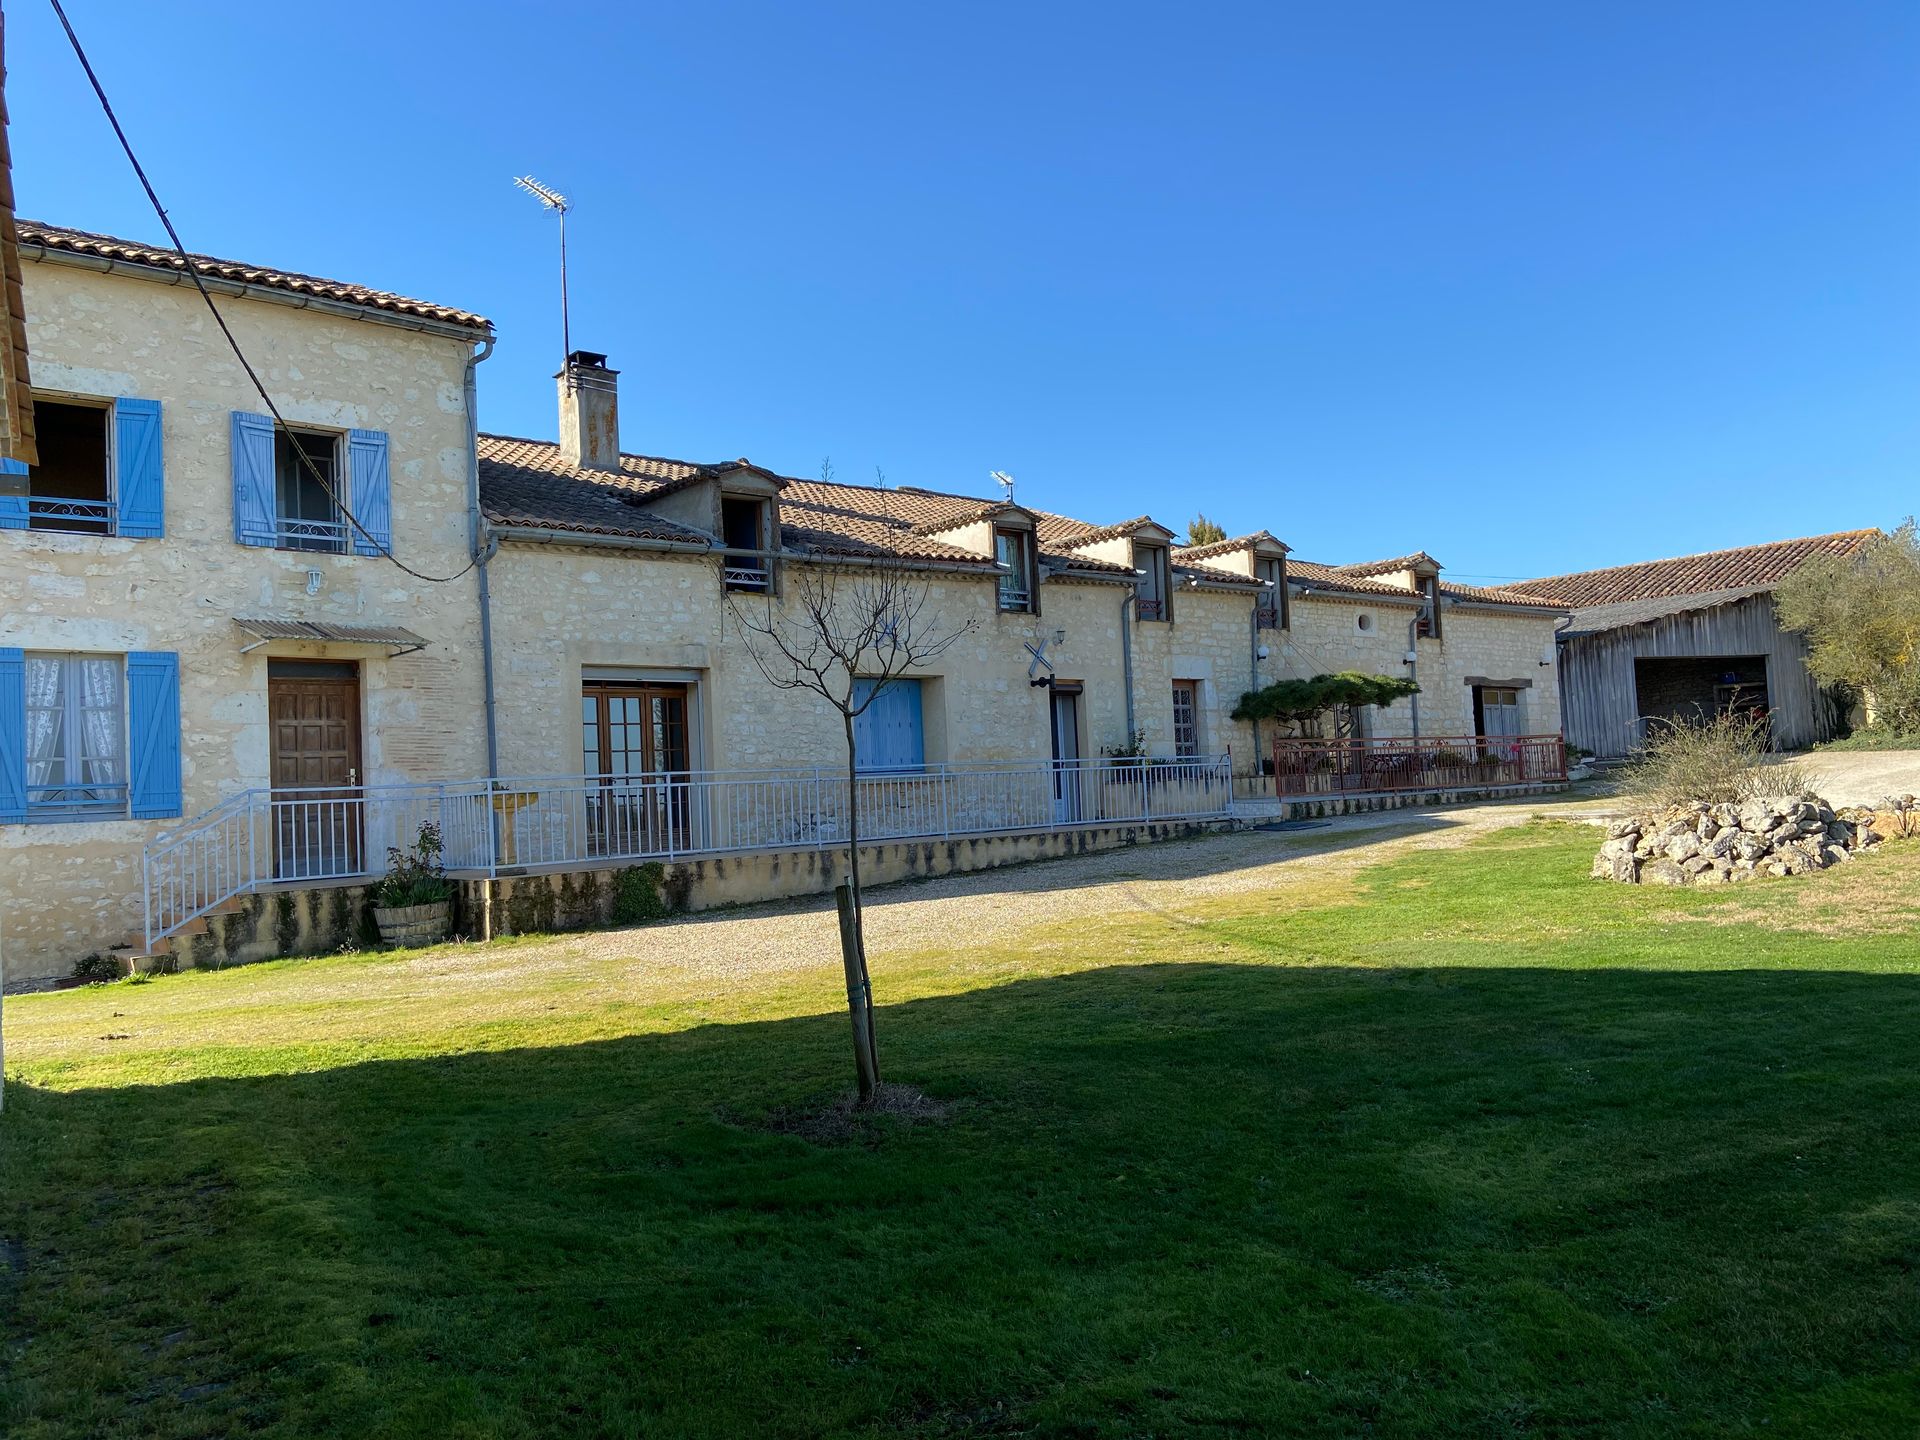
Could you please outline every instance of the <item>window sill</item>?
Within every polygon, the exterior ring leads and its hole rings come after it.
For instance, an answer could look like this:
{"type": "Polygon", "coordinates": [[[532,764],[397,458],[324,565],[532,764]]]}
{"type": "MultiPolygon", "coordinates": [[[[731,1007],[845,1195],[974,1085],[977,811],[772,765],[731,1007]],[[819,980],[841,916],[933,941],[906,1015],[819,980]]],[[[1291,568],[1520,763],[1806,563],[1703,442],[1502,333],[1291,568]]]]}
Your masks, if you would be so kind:
{"type": "Polygon", "coordinates": [[[125,808],[109,810],[44,812],[29,811],[24,821],[18,820],[5,822],[11,824],[22,824],[30,826],[53,826],[73,824],[128,821],[133,819],[125,808]]]}

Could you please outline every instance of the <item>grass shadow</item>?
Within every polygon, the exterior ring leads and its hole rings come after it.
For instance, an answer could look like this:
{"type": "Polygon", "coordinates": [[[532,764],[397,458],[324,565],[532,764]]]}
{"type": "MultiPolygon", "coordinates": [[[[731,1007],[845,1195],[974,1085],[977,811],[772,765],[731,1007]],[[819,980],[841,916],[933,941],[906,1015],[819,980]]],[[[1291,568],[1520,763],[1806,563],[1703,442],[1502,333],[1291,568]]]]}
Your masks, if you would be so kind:
{"type": "MultiPolygon", "coordinates": [[[[1200,963],[1116,966],[886,1006],[879,1021],[887,1070],[953,1108],[945,1123],[887,1128],[872,1144],[820,1146],[763,1122],[822,1101],[850,1066],[844,1017],[814,1016],[488,1053],[371,1061],[321,1071],[70,1092],[8,1087],[0,1236],[23,1261],[6,1304],[0,1430],[19,1440],[72,1435],[564,1435],[1723,1434],[1913,1434],[1920,1313],[1920,1107],[1908,1068],[1920,1030],[1920,979],[1828,970],[1200,963]]],[[[1251,931],[1234,941],[1250,957],[1271,941],[1251,931]]]]}

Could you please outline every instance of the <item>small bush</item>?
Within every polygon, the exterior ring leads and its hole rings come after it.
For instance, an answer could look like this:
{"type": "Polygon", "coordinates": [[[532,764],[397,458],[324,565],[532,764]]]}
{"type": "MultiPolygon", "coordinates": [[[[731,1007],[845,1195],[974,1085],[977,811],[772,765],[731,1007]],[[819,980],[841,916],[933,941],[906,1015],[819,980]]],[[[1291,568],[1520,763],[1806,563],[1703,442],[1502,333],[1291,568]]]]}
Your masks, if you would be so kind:
{"type": "Polygon", "coordinates": [[[454,887],[446,877],[439,860],[443,847],[439,826],[432,822],[423,822],[412,847],[404,851],[397,847],[388,847],[388,873],[372,888],[373,904],[383,908],[400,908],[440,903],[451,899],[454,887]]]}
{"type": "Polygon", "coordinates": [[[91,984],[106,983],[120,979],[120,971],[117,963],[112,957],[96,951],[75,962],[72,971],[72,978],[91,984]]]}
{"type": "Polygon", "coordinates": [[[1811,779],[1802,766],[1791,762],[1768,762],[1770,731],[1766,719],[1728,713],[1697,722],[1656,721],[1650,727],[1648,737],[1628,764],[1624,789],[1655,808],[1694,803],[1736,803],[1763,796],[1804,796],[1812,793],[1811,779]]]}
{"type": "Polygon", "coordinates": [[[627,926],[664,918],[671,912],[661,893],[661,887],[665,874],[664,866],[657,861],[622,869],[615,877],[611,919],[613,924],[627,926]]]}

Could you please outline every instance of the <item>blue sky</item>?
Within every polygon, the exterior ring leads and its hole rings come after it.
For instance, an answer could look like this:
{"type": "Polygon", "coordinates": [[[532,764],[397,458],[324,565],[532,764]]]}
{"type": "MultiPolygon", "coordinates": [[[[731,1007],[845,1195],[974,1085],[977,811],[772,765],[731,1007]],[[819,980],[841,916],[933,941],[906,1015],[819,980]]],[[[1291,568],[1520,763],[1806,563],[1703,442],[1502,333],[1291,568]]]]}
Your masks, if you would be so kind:
{"type": "MultiPolygon", "coordinates": [[[[1458,578],[1529,575],[1897,520],[1915,507],[1920,437],[1920,5],[1898,3],[1331,4],[697,4],[614,6],[188,3],[177,14],[102,0],[69,0],[68,11],[190,247],[399,290],[488,313],[502,340],[481,374],[485,427],[550,438],[560,346],[552,222],[509,179],[528,170],[572,194],[573,340],[621,368],[624,447],[696,460],[740,456],[806,476],[830,454],[838,478],[987,492],[990,469],[1013,470],[1024,502],[1104,521],[1146,512],[1179,529],[1200,508],[1234,532],[1268,526],[1310,558],[1339,561],[1427,548],[1458,578]]],[[[16,185],[24,215],[146,239],[160,234],[43,2],[14,0],[7,29],[16,185]]]]}

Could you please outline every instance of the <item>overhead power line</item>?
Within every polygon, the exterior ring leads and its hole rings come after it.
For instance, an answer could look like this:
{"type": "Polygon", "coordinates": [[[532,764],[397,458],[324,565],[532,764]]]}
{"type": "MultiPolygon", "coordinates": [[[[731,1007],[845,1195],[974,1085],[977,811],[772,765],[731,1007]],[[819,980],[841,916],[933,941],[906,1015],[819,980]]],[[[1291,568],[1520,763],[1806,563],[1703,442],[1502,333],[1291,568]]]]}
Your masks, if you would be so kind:
{"type": "MultiPolygon", "coordinates": [[[[277,431],[291,436],[292,431],[236,339],[207,288],[192,254],[187,250],[130,143],[76,33],[59,0],[49,0],[105,114],[150,203],[226,341],[276,424],[277,431]]],[[[380,556],[423,583],[449,583],[462,577],[478,563],[477,555],[452,575],[438,576],[420,571],[395,557],[389,545],[370,532],[346,505],[303,447],[296,444],[290,447],[308,473],[352,527],[380,556]]]]}

